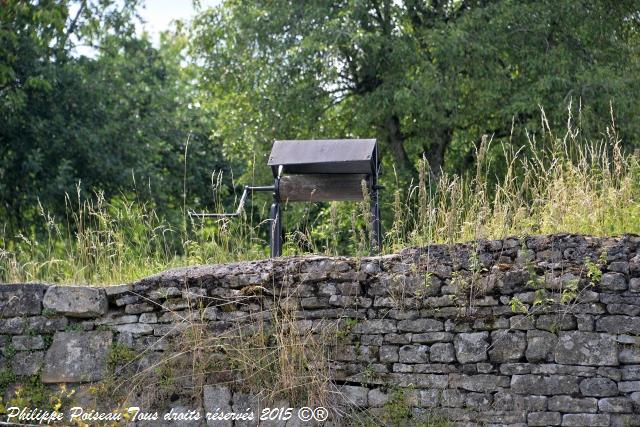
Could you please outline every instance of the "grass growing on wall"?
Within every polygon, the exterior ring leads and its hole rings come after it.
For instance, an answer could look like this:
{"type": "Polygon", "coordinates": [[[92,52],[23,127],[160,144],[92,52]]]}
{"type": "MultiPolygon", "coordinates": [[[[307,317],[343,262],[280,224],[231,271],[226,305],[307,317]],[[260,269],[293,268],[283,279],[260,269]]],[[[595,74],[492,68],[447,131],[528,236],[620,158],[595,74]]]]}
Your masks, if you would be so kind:
{"type": "MultiPolygon", "coordinates": [[[[598,235],[640,233],[640,155],[622,153],[618,136],[612,124],[600,141],[584,141],[570,122],[567,130],[559,134],[550,129],[543,117],[543,131],[537,138],[530,136],[528,146],[514,148],[509,142],[499,145],[486,138],[478,146],[475,173],[467,177],[444,174],[435,179],[424,160],[419,163],[419,179],[414,185],[393,192],[390,202],[382,206],[382,211],[393,211],[393,221],[385,230],[383,252],[390,253],[404,247],[434,243],[564,232],[598,235]],[[490,161],[489,151],[499,149],[503,163],[499,169],[490,161]]],[[[268,243],[263,239],[266,222],[252,223],[248,214],[239,219],[193,220],[184,214],[184,225],[177,229],[158,216],[151,205],[124,198],[106,201],[99,193],[88,202],[77,195],[67,197],[67,216],[63,219],[50,217],[44,207],[39,210],[46,221],[45,239],[35,236],[44,234],[26,230],[16,236],[3,236],[0,245],[0,282],[46,281],[64,283],[118,283],[127,282],[175,266],[265,258],[268,254],[268,243]]],[[[368,254],[370,241],[366,218],[369,214],[366,204],[352,203],[339,208],[334,203],[317,218],[303,216],[299,224],[286,224],[290,230],[284,248],[284,255],[309,252],[368,254]]],[[[213,211],[224,211],[219,202],[213,211]]],[[[266,208],[260,217],[267,218],[266,208]]]]}

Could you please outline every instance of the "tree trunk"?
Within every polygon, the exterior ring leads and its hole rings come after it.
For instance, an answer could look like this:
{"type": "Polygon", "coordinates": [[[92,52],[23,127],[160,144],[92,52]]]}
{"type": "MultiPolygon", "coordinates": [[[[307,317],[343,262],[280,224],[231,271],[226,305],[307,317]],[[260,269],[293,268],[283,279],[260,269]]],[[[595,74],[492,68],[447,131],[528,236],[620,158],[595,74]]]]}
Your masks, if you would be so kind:
{"type": "Polygon", "coordinates": [[[397,115],[392,115],[386,120],[385,125],[387,136],[387,141],[398,169],[401,173],[415,174],[415,168],[407,156],[404,144],[406,137],[402,132],[400,126],[400,121],[397,115]]]}
{"type": "Polygon", "coordinates": [[[426,158],[429,164],[431,177],[436,180],[440,177],[443,171],[446,151],[451,141],[453,134],[453,130],[449,128],[443,128],[437,130],[431,134],[428,142],[423,147],[423,154],[426,158]]]}

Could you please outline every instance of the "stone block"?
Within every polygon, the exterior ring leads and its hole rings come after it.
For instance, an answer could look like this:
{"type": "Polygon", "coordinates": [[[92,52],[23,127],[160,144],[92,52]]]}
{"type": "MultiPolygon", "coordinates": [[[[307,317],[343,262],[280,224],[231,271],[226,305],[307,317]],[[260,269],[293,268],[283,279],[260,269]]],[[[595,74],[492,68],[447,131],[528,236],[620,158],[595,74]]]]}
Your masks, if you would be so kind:
{"type": "MultiPolygon", "coordinates": [[[[205,385],[203,391],[203,405],[206,412],[228,413],[232,411],[231,402],[231,392],[228,387],[222,386],[205,385]]],[[[233,426],[233,420],[207,420],[207,426],[225,427],[229,427],[233,426]]]]}
{"type": "Polygon", "coordinates": [[[425,333],[415,333],[411,335],[411,342],[418,343],[426,343],[445,342],[449,342],[453,341],[453,334],[449,332],[427,332],[425,333]]]}
{"type": "Polygon", "coordinates": [[[612,380],[608,378],[588,378],[580,381],[580,391],[582,395],[587,396],[603,397],[614,396],[618,395],[618,388],[616,383],[612,380]]]}
{"type": "Polygon", "coordinates": [[[562,420],[562,426],[571,427],[608,427],[610,424],[610,416],[607,414],[564,414],[562,420]]]}
{"type": "Polygon", "coordinates": [[[424,363],[428,362],[429,347],[425,345],[405,345],[399,348],[399,362],[402,363],[412,364],[417,363],[424,363]]]}
{"type": "Polygon", "coordinates": [[[602,317],[596,320],[596,331],[606,332],[613,334],[629,334],[640,335],[640,317],[636,317],[620,315],[613,315],[602,317]]]}
{"type": "Polygon", "coordinates": [[[40,351],[26,351],[24,352],[18,352],[11,358],[11,368],[14,373],[19,376],[29,376],[37,374],[44,364],[44,352],[40,351]]]}
{"type": "Polygon", "coordinates": [[[86,318],[92,318],[101,316],[106,314],[108,306],[107,298],[104,289],[98,288],[79,286],[52,286],[47,289],[43,299],[43,307],[57,313],[71,317],[86,318]]]}
{"type": "Polygon", "coordinates": [[[437,362],[448,363],[455,362],[455,351],[454,347],[452,343],[436,343],[430,346],[430,362],[437,362]]]}
{"type": "Polygon", "coordinates": [[[640,364],[640,347],[634,345],[634,346],[623,347],[619,353],[619,359],[620,363],[625,364],[640,364]]]}
{"type": "Polygon", "coordinates": [[[345,385],[340,388],[341,395],[344,402],[349,406],[364,407],[368,406],[368,395],[369,391],[366,387],[353,386],[345,385]]]}
{"type": "Polygon", "coordinates": [[[514,331],[510,332],[501,330],[499,331],[491,331],[491,346],[489,352],[489,357],[491,361],[495,363],[514,362],[519,360],[524,355],[527,344],[525,333],[518,331],[514,331]]]}
{"type": "Polygon", "coordinates": [[[623,397],[610,397],[598,400],[598,407],[600,412],[613,413],[629,413],[633,412],[633,406],[632,402],[629,398],[623,397]]]}
{"type": "Polygon", "coordinates": [[[614,336],[607,334],[587,332],[574,331],[572,332],[560,332],[557,346],[554,353],[555,361],[562,364],[585,365],[593,365],[597,366],[610,365],[618,365],[618,357],[617,344],[614,336]]]}
{"type": "Polygon", "coordinates": [[[602,290],[609,291],[623,291],[627,289],[627,285],[625,275],[617,272],[607,273],[603,274],[599,286],[602,290]]]}
{"type": "Polygon", "coordinates": [[[548,376],[538,375],[513,375],[511,379],[511,388],[513,392],[517,394],[540,395],[554,395],[577,394],[579,390],[578,381],[578,377],[561,375],[548,376]]]}
{"type": "Polygon", "coordinates": [[[488,332],[478,332],[474,333],[461,333],[456,335],[454,339],[454,345],[458,362],[462,364],[480,362],[487,360],[487,350],[489,345],[487,340],[489,336],[488,332]]]}
{"type": "Polygon", "coordinates": [[[19,317],[14,317],[12,318],[4,319],[0,318],[0,334],[18,335],[22,334],[25,328],[26,319],[19,317]]]}
{"type": "Polygon", "coordinates": [[[618,384],[618,388],[620,392],[626,393],[631,392],[635,392],[640,391],[640,381],[620,381],[618,384]]]}
{"type": "Polygon", "coordinates": [[[444,327],[443,322],[438,320],[432,319],[426,319],[422,319],[410,320],[405,320],[399,321],[397,326],[399,331],[420,333],[424,332],[428,332],[443,331],[444,327]]]}
{"type": "Polygon", "coordinates": [[[135,338],[144,335],[149,335],[153,334],[154,329],[152,325],[144,323],[133,323],[129,324],[117,325],[112,328],[120,333],[127,333],[131,334],[135,338]]]}
{"type": "Polygon", "coordinates": [[[398,348],[399,347],[395,346],[384,345],[379,348],[379,358],[380,362],[385,363],[394,362],[398,362],[398,348]]]}
{"type": "Polygon", "coordinates": [[[26,335],[21,336],[12,336],[12,344],[15,349],[19,351],[32,350],[40,350],[44,349],[44,338],[40,335],[32,336],[26,335]]]}
{"type": "Polygon", "coordinates": [[[596,413],[598,409],[598,400],[590,397],[586,398],[576,398],[564,395],[560,395],[551,397],[548,402],[548,410],[566,413],[596,413]]]}
{"type": "Polygon", "coordinates": [[[501,376],[497,375],[484,374],[472,375],[451,374],[449,377],[449,385],[453,388],[460,388],[468,391],[485,393],[498,391],[500,383],[501,376]]]}
{"type": "Polygon", "coordinates": [[[368,396],[367,400],[370,407],[381,407],[385,405],[389,400],[388,394],[384,392],[380,389],[373,389],[368,392],[368,396]]]}
{"type": "Polygon", "coordinates": [[[577,328],[577,324],[576,320],[574,316],[570,314],[557,314],[555,315],[541,315],[537,317],[536,322],[536,328],[552,332],[570,330],[574,330],[577,328]]]}
{"type": "Polygon", "coordinates": [[[392,320],[384,319],[373,319],[371,320],[366,320],[358,322],[353,329],[352,332],[358,334],[378,334],[395,333],[397,330],[396,325],[396,321],[392,320]]]}
{"type": "Polygon", "coordinates": [[[2,284],[0,287],[0,318],[7,318],[21,316],[40,315],[42,308],[43,296],[47,286],[40,284],[2,284]]]}
{"type": "Polygon", "coordinates": [[[112,331],[94,331],[90,332],[56,332],[52,343],[46,354],[44,367],[41,380],[45,383],[72,383],[97,381],[103,378],[106,373],[106,364],[108,352],[112,343],[112,331]]]}
{"type": "Polygon", "coordinates": [[[527,415],[527,425],[532,427],[537,426],[557,426],[561,425],[562,417],[560,412],[532,412],[527,415]]]}

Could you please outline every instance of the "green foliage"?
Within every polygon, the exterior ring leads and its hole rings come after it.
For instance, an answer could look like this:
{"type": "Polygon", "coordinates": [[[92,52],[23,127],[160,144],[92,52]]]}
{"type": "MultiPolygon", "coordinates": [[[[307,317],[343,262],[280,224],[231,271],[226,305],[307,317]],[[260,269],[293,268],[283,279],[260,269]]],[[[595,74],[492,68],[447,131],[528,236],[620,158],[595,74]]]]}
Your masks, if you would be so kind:
{"type": "Polygon", "coordinates": [[[513,313],[519,313],[528,314],[529,311],[527,306],[517,297],[516,298],[515,296],[510,299],[509,304],[513,313]]]}
{"type": "Polygon", "coordinates": [[[118,343],[114,343],[110,348],[107,357],[107,365],[109,369],[113,371],[117,368],[127,364],[136,359],[137,356],[135,352],[129,348],[123,345],[118,343]]]}
{"type": "MultiPolygon", "coordinates": [[[[600,265],[591,261],[588,257],[585,261],[585,266],[587,269],[587,277],[592,285],[596,285],[596,284],[600,283],[603,274],[600,265]]],[[[606,255],[605,260],[606,262],[606,255]]]]}
{"type": "MultiPolygon", "coordinates": [[[[137,1],[5,1],[0,15],[0,115],[0,281],[49,280],[59,282],[124,282],[173,266],[266,257],[268,195],[256,195],[241,219],[191,220],[188,209],[223,211],[235,202],[229,184],[264,183],[272,177],[263,159],[275,138],[379,137],[384,165],[382,203],[384,239],[382,251],[389,253],[411,245],[558,232],[606,235],[640,231],[640,161],[630,150],[640,142],[640,126],[637,122],[639,88],[626,76],[638,74],[638,17],[634,1],[606,2],[596,0],[519,2],[507,0],[486,3],[469,0],[424,5],[418,2],[351,0],[345,2],[225,1],[218,7],[202,11],[189,28],[179,23],[162,37],[159,48],[135,32],[137,1]],[[74,49],[82,43],[94,46],[94,57],[80,56],[74,49]]],[[[318,253],[365,255],[372,249],[367,203],[285,204],[285,254],[318,253]]],[[[542,288],[534,269],[528,267],[532,288],[542,288]]]]}
{"type": "MultiPolygon", "coordinates": [[[[441,166],[453,171],[472,170],[478,142],[484,134],[520,145],[527,139],[524,130],[532,128],[538,121],[538,105],[545,106],[549,122],[556,126],[565,121],[564,107],[572,98],[578,107],[588,136],[595,136],[606,129],[592,119],[608,115],[612,99],[620,120],[626,123],[638,114],[638,105],[630,101],[639,89],[626,76],[638,73],[638,25],[637,4],[631,0],[614,3],[595,0],[518,2],[510,0],[483,2],[472,0],[437,2],[351,0],[338,2],[241,1],[228,0],[218,7],[204,11],[193,24],[192,54],[202,62],[203,105],[214,116],[215,138],[225,142],[227,152],[252,162],[268,150],[270,141],[277,138],[332,137],[336,135],[377,136],[383,143],[386,165],[395,164],[404,178],[417,171],[420,158],[426,156],[432,176],[438,176],[441,166]],[[520,131],[511,132],[511,124],[523,125],[520,131]]],[[[636,141],[640,127],[635,123],[625,130],[625,139],[630,146],[636,141]]]]}

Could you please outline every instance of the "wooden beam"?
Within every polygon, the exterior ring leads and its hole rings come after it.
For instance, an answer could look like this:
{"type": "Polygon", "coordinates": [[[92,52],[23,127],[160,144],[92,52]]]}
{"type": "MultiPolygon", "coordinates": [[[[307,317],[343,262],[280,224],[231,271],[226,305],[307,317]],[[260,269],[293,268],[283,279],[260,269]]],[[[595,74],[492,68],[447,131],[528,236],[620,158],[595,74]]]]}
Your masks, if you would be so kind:
{"type": "Polygon", "coordinates": [[[310,202],[333,201],[358,201],[363,200],[362,185],[363,180],[367,181],[367,174],[308,174],[306,175],[289,175],[281,177],[279,186],[280,198],[282,202],[310,202]]]}

